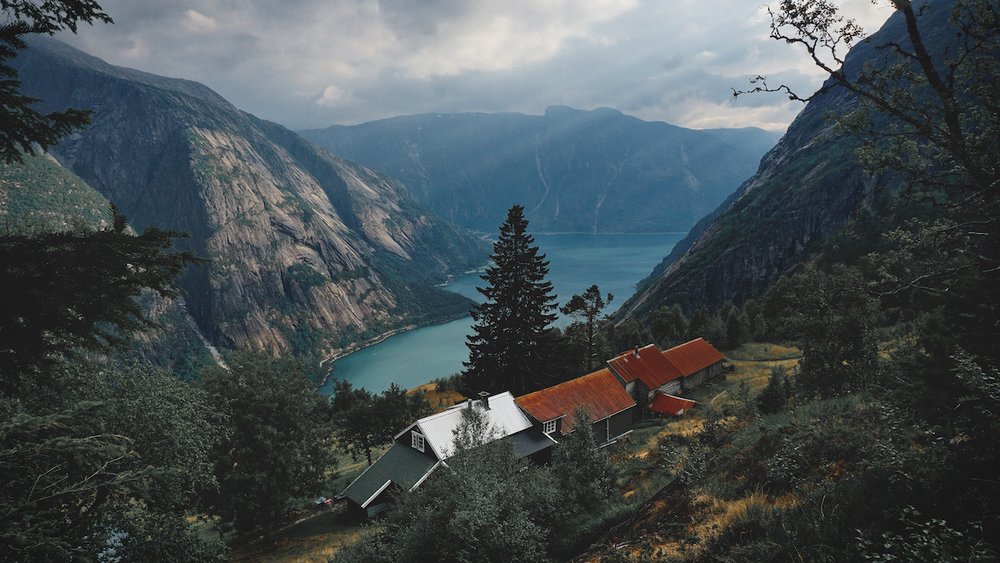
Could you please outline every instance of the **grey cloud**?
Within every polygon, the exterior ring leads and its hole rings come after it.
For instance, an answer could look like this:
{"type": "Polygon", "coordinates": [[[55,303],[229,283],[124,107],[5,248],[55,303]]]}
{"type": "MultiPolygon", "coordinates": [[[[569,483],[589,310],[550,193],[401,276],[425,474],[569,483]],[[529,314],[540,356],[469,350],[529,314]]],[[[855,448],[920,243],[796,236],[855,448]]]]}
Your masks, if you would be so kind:
{"type": "Polygon", "coordinates": [[[460,20],[471,11],[473,4],[464,0],[425,0],[417,4],[409,0],[381,0],[377,3],[386,22],[397,35],[417,38],[437,35],[441,31],[443,22],[460,20]]]}
{"type": "MultiPolygon", "coordinates": [[[[696,126],[739,126],[755,124],[777,129],[784,127],[800,108],[779,96],[750,96],[732,102],[730,89],[744,87],[748,76],[763,72],[804,92],[818,87],[821,79],[795,50],[767,39],[767,24],[756,3],[739,0],[663,1],[607,0],[481,0],[422,0],[292,0],[281,2],[253,2],[249,0],[106,0],[102,3],[117,25],[81,29],[80,35],[60,37],[110,62],[203,82],[243,109],[294,128],[317,127],[335,123],[354,123],[396,115],[426,112],[496,111],[542,112],[548,105],[563,104],[584,108],[615,107],[642,118],[696,126]]],[[[888,15],[875,9],[865,13],[867,25],[888,15]]],[[[868,2],[845,0],[862,11],[868,2]]]]}

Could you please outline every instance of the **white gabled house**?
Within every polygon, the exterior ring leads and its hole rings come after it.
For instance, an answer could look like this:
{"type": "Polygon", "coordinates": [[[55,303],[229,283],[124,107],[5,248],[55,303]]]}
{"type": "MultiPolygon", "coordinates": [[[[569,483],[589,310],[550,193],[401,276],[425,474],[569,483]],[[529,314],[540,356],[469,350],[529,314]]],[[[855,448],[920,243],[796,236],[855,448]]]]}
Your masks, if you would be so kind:
{"type": "Polygon", "coordinates": [[[465,401],[436,414],[418,420],[397,434],[391,447],[377,461],[354,480],[342,493],[347,499],[350,507],[368,517],[375,516],[390,504],[395,493],[415,490],[437,469],[456,453],[454,445],[454,433],[462,421],[462,410],[471,408],[482,409],[494,432],[493,439],[507,439],[511,441],[515,453],[519,458],[544,455],[556,441],[534,427],[532,423],[517,405],[509,391],[483,399],[465,401]]]}

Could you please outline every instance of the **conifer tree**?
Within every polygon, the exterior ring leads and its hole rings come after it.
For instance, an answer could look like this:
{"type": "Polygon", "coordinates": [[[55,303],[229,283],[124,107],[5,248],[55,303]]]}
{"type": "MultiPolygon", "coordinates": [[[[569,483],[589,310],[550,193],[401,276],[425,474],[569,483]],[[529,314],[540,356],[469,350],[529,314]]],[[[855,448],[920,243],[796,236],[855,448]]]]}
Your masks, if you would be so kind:
{"type": "Polygon", "coordinates": [[[523,207],[514,204],[500,230],[499,238],[493,245],[492,264],[482,277],[488,287],[476,289],[484,296],[485,302],[473,308],[474,332],[467,340],[470,356],[463,372],[465,386],[470,389],[497,392],[508,390],[516,395],[531,391],[541,386],[539,381],[548,371],[549,325],[555,318],[556,305],[551,282],[546,280],[549,265],[528,233],[523,207]]]}

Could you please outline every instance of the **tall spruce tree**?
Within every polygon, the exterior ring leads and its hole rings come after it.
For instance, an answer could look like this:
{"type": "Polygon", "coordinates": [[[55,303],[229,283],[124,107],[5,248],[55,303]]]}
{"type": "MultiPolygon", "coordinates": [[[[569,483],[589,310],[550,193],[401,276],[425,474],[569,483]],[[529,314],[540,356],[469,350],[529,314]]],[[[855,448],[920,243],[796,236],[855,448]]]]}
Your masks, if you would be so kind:
{"type": "Polygon", "coordinates": [[[473,308],[474,332],[467,340],[470,356],[463,372],[465,386],[472,390],[499,392],[508,390],[517,395],[539,388],[548,371],[549,325],[555,318],[556,304],[551,282],[547,281],[548,263],[527,231],[528,224],[521,205],[513,205],[493,247],[492,263],[481,278],[489,285],[476,289],[484,296],[485,302],[473,308]]]}

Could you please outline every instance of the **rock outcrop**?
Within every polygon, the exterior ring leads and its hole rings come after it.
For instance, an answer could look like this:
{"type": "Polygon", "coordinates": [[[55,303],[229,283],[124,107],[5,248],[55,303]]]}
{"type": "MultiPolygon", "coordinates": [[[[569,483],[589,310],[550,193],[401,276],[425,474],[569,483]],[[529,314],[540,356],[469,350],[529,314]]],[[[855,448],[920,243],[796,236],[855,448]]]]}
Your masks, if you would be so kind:
{"type": "Polygon", "coordinates": [[[188,270],[182,281],[188,310],[211,343],[228,348],[248,347],[300,353],[327,352],[401,326],[457,316],[467,311],[467,299],[431,287],[449,274],[480,265],[486,258],[486,245],[465,232],[417,207],[398,183],[371,170],[334,157],[286,129],[243,112],[203,85],[116,67],[56,41],[37,40],[16,60],[26,94],[42,99],[41,110],[71,107],[94,110],[91,123],[51,150],[61,163],[119,206],[138,230],[148,225],[189,232],[188,246],[211,262],[188,270]]]}

